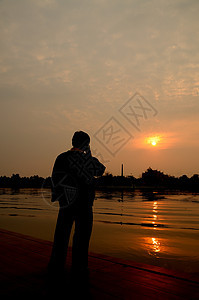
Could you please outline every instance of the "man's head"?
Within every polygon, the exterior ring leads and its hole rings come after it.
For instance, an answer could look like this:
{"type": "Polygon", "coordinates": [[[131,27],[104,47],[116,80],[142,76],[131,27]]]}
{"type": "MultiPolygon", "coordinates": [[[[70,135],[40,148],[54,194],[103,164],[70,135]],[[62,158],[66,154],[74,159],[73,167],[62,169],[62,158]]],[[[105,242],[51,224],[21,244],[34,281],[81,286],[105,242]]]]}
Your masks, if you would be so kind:
{"type": "Polygon", "coordinates": [[[88,134],[82,131],[76,131],[73,136],[72,139],[72,143],[73,147],[77,148],[82,149],[89,146],[90,140],[90,138],[88,134]]]}

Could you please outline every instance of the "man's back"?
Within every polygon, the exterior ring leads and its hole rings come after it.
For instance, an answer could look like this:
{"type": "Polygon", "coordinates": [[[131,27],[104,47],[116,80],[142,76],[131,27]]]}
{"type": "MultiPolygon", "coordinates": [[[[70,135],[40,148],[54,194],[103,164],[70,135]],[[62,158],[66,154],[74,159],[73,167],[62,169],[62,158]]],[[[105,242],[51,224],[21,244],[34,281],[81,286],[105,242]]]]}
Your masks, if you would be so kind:
{"type": "Polygon", "coordinates": [[[53,168],[52,177],[53,186],[52,191],[52,202],[57,200],[63,202],[67,205],[76,203],[75,204],[79,206],[83,206],[92,205],[95,196],[94,189],[94,176],[101,176],[104,172],[105,168],[104,165],[99,162],[97,158],[91,156],[91,154],[80,150],[74,150],[70,150],[62,153],[57,157],[53,168]]]}

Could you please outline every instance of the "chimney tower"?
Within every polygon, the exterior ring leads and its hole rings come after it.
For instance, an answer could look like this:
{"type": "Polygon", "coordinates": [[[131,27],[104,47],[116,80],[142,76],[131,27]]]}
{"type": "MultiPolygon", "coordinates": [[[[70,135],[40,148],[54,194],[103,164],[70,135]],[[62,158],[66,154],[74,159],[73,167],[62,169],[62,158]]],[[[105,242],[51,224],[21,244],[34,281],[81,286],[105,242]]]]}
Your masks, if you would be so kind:
{"type": "Polygon", "coordinates": [[[121,170],[121,175],[123,178],[123,165],[122,163],[121,170]]]}

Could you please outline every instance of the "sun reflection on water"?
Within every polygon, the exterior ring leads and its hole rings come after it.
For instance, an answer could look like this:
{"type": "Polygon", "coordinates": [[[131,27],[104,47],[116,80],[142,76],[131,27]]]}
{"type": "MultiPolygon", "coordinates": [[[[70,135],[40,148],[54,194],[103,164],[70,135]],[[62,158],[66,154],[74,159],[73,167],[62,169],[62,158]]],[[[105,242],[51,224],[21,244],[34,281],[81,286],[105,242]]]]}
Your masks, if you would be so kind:
{"type": "Polygon", "coordinates": [[[165,252],[165,247],[162,243],[161,239],[160,239],[156,237],[148,237],[144,238],[144,246],[150,256],[152,256],[156,258],[159,258],[160,253],[165,252]]]}
{"type": "MultiPolygon", "coordinates": [[[[149,255],[153,256],[157,258],[159,258],[158,254],[164,250],[159,238],[155,237],[146,237],[145,240],[145,246],[149,255]]],[[[157,230],[158,212],[158,201],[154,201],[153,203],[152,210],[152,221],[151,221],[153,226],[151,227],[155,230],[157,230]]]]}
{"type": "Polygon", "coordinates": [[[158,203],[159,202],[155,201],[153,203],[153,222],[152,220],[153,228],[156,229],[157,229],[157,225],[156,222],[158,218],[158,214],[157,216],[158,212],[158,203]]]}
{"type": "Polygon", "coordinates": [[[161,249],[161,245],[158,239],[156,238],[151,238],[152,240],[152,246],[155,253],[161,252],[160,251],[161,249]]]}
{"type": "Polygon", "coordinates": [[[158,210],[157,212],[158,207],[158,203],[159,202],[155,201],[153,203],[153,213],[156,214],[157,214],[158,210]]]}

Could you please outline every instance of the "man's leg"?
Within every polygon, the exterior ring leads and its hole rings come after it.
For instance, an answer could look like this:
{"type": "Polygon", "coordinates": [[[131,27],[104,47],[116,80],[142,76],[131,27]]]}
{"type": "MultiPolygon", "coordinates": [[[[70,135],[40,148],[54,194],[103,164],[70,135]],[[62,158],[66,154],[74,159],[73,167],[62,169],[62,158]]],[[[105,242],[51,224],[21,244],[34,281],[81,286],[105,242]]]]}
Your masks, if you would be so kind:
{"type": "Polygon", "coordinates": [[[60,208],[58,216],[54,237],[54,241],[53,245],[52,252],[48,268],[50,272],[59,271],[57,272],[62,272],[64,269],[65,262],[67,253],[68,244],[70,236],[72,226],[74,219],[73,213],[71,209],[69,208],[60,208]]]}
{"type": "Polygon", "coordinates": [[[90,207],[85,209],[79,210],[75,217],[75,231],[73,239],[72,258],[72,268],[75,270],[83,271],[88,271],[88,251],[90,239],[92,231],[93,219],[93,214],[92,207],[90,207]]]}

